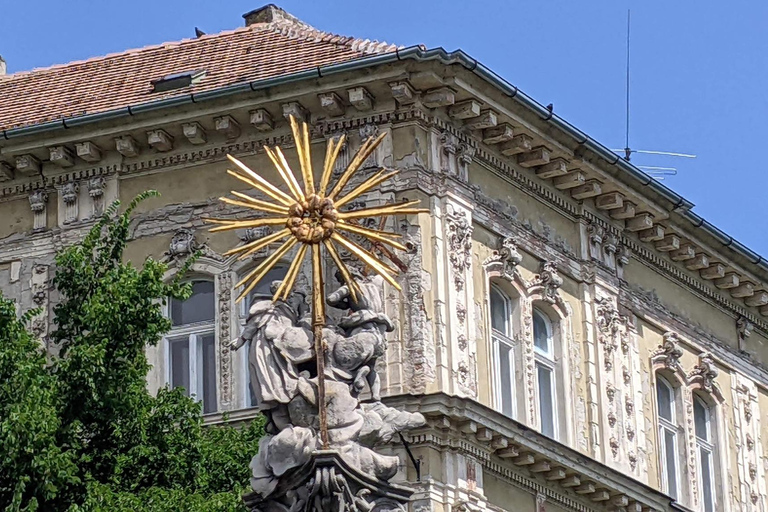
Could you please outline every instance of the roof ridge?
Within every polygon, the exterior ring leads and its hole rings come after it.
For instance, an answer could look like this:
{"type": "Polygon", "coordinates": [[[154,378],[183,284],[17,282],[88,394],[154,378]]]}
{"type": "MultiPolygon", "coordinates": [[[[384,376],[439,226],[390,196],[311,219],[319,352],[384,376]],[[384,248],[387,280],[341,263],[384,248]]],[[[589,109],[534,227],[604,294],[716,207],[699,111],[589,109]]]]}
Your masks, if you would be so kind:
{"type": "Polygon", "coordinates": [[[300,20],[281,19],[266,23],[258,23],[192,38],[184,38],[179,40],[163,42],[87,58],[83,59],[20,71],[0,76],[0,81],[6,81],[31,75],[73,67],[109,59],[158,49],[184,45],[237,33],[251,31],[255,32],[268,30],[293,39],[299,40],[323,42],[345,46],[353,50],[366,54],[388,53],[405,47],[401,45],[391,44],[386,42],[341,35],[332,32],[320,30],[300,20]]]}
{"type": "Polygon", "coordinates": [[[241,32],[254,31],[264,31],[268,29],[264,24],[254,24],[249,26],[239,27],[210,34],[205,34],[199,37],[185,38],[178,40],[159,43],[91,57],[83,59],[20,71],[0,76],[0,81],[9,79],[18,78],[49,71],[54,71],[69,67],[73,67],[94,62],[150,51],[162,48],[169,48],[229,35],[241,32]]]}
{"type": "Polygon", "coordinates": [[[298,22],[288,19],[281,19],[265,24],[267,28],[286,37],[299,40],[323,42],[346,46],[353,50],[366,54],[383,53],[391,52],[404,47],[382,41],[357,38],[353,36],[344,36],[332,32],[320,30],[299,20],[298,22]]]}

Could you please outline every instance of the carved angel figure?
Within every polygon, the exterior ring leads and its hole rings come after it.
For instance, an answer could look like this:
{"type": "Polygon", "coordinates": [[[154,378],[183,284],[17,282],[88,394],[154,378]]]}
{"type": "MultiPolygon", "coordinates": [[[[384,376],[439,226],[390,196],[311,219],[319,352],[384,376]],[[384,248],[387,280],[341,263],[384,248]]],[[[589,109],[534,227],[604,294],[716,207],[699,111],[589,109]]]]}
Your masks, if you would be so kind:
{"type": "Polygon", "coordinates": [[[384,354],[386,347],[385,332],[394,331],[394,325],[384,312],[380,293],[384,281],[380,276],[358,278],[361,293],[357,301],[352,300],[348,285],[343,285],[328,296],[327,302],[330,306],[340,309],[347,309],[351,312],[338,322],[338,326],[343,332],[343,337],[332,337],[329,344],[329,365],[336,377],[344,381],[352,381],[352,392],[357,396],[363,389],[367,380],[373,401],[380,401],[380,379],[375,369],[376,360],[384,354]]]}
{"type": "MultiPolygon", "coordinates": [[[[258,300],[250,307],[245,327],[239,337],[232,342],[231,347],[236,350],[250,341],[248,364],[252,391],[256,399],[256,405],[267,417],[267,432],[276,433],[289,424],[287,405],[297,393],[301,368],[305,365],[309,367],[314,366],[314,349],[311,328],[304,316],[306,307],[303,294],[294,291],[286,301],[258,300]]],[[[273,291],[279,285],[279,281],[272,284],[273,291]]]]}

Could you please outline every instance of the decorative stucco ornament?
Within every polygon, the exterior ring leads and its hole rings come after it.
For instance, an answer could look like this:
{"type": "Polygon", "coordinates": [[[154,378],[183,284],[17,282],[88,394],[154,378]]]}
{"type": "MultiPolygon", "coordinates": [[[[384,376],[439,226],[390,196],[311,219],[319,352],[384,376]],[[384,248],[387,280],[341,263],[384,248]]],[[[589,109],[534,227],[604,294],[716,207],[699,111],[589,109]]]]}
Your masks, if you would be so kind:
{"type": "Polygon", "coordinates": [[[344,194],[345,187],[386,135],[367,138],[332,188],[327,191],[343,140],[329,139],[321,180],[317,185],[311,165],[308,126],[290,117],[304,184],[300,185],[279,147],[265,149],[289,191],[283,192],[233,157],[227,156],[240,170],[227,172],[271,198],[266,202],[235,191],[231,193],[240,199],[220,198],[224,202],[270,215],[247,220],[206,219],[219,225],[210,231],[220,231],[274,226],[277,231],[228,251],[225,255],[238,254],[241,260],[277,242],[281,245],[235,286],[244,288],[237,300],[242,300],[293,247],[297,249],[284,279],[271,284],[272,300],[258,300],[250,307],[245,329],[231,345],[234,350],[247,345],[251,387],[259,408],[267,419],[266,432],[251,463],[253,492],[244,497],[247,507],[260,511],[403,511],[412,491],[387,483],[397,472],[399,457],[377,454],[372,447],[387,442],[396,434],[425,424],[422,414],[398,411],[381,404],[375,364],[386,348],[385,334],[395,328],[385,313],[382,300],[384,281],[400,291],[395,270],[374,253],[391,254],[382,243],[404,252],[407,248],[396,240],[397,235],[360,225],[358,219],[425,212],[414,207],[418,201],[380,207],[339,210],[398,172],[382,170],[344,194]],[[322,249],[336,263],[339,287],[326,297],[324,293],[322,249]],[[307,252],[311,252],[312,274],[310,310],[305,293],[294,288],[307,252]],[[374,272],[366,278],[339,257],[339,248],[347,251],[374,272]],[[328,325],[325,305],[347,312],[336,324],[328,325]],[[374,251],[363,249],[351,236],[359,236],[369,241],[374,251]],[[368,388],[372,402],[361,403],[360,394],[368,388]]]}

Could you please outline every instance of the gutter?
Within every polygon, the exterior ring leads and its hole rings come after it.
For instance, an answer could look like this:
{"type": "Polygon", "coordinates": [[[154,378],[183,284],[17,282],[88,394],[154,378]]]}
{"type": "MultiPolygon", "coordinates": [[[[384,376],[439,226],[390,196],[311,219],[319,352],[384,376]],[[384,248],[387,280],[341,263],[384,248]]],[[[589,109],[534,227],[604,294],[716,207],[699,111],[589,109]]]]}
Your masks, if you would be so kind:
{"type": "Polygon", "coordinates": [[[258,91],[281,85],[407,60],[422,62],[436,60],[445,65],[458,64],[500,90],[507,96],[533,111],[544,121],[548,122],[575,139],[577,143],[595,153],[611,165],[615,165],[634,179],[671,203],[668,211],[678,213],[695,227],[699,229],[739,255],[768,272],[768,260],[748,248],[691,211],[694,204],[660,183],[638,168],[543,106],[482,64],[461,50],[446,52],[443,48],[427,49],[416,45],[383,54],[379,54],[252,82],[232,85],[212,90],[148,102],[94,114],[72,117],[25,127],[2,130],[2,138],[7,140],[122,118],[188,104],[221,99],[251,91],[258,91]]]}

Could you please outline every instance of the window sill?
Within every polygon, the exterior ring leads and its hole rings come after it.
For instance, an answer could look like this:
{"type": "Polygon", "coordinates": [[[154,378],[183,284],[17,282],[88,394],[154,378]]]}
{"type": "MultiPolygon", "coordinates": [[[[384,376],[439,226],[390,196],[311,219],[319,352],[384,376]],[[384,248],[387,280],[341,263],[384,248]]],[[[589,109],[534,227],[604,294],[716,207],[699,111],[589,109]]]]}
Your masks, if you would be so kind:
{"type": "Polygon", "coordinates": [[[225,424],[236,425],[250,421],[261,415],[259,411],[255,406],[250,408],[247,408],[230,411],[224,411],[213,413],[203,414],[203,421],[204,425],[220,425],[225,424]],[[227,416],[226,420],[223,418],[227,416]]]}

